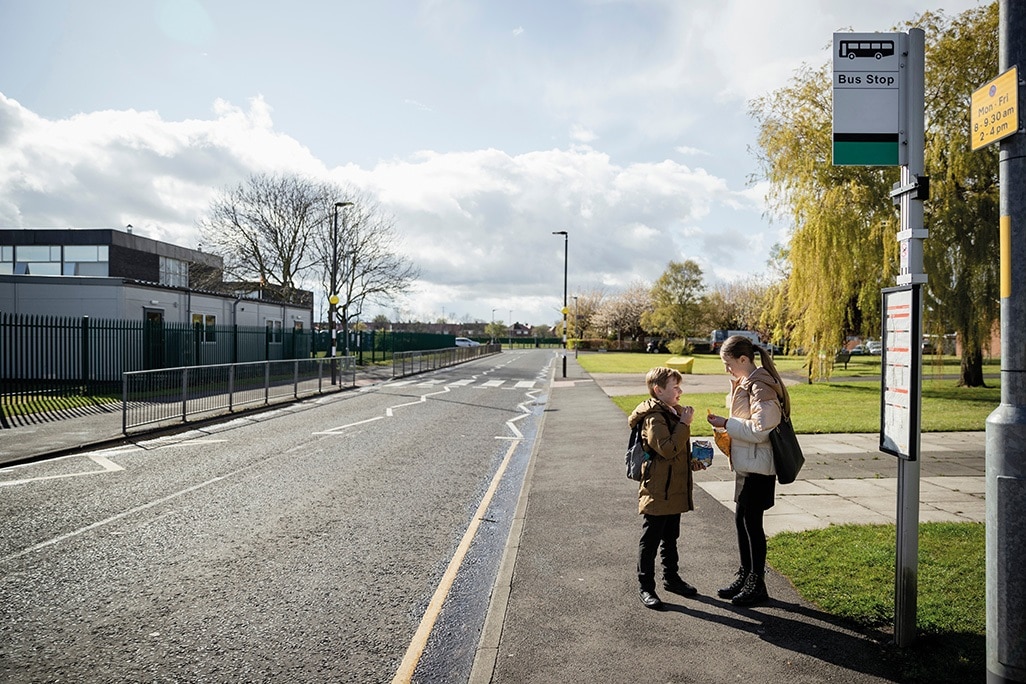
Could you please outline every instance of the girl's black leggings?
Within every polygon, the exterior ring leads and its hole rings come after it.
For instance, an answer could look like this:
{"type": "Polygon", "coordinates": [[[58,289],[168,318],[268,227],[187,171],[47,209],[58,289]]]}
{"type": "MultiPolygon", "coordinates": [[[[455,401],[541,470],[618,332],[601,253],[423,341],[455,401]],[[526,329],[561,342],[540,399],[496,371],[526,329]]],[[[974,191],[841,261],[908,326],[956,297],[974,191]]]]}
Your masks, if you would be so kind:
{"type": "Polygon", "coordinates": [[[761,574],[765,572],[765,567],[767,547],[763,523],[764,510],[760,508],[755,508],[738,503],[736,509],[735,520],[741,564],[747,570],[761,574]]]}

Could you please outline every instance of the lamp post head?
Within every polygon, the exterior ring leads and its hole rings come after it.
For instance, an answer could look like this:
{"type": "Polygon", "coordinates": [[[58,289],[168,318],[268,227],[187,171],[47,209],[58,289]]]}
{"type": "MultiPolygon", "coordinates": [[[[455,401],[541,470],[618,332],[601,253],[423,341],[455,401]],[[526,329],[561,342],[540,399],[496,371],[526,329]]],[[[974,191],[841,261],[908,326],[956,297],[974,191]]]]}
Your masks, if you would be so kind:
{"type": "Polygon", "coordinates": [[[337,208],[345,207],[347,206],[351,206],[355,203],[348,201],[344,201],[346,202],[336,202],[334,206],[337,208]]]}
{"type": "Polygon", "coordinates": [[[552,234],[557,235],[559,235],[568,236],[568,232],[566,231],[553,231],[552,234]]]}

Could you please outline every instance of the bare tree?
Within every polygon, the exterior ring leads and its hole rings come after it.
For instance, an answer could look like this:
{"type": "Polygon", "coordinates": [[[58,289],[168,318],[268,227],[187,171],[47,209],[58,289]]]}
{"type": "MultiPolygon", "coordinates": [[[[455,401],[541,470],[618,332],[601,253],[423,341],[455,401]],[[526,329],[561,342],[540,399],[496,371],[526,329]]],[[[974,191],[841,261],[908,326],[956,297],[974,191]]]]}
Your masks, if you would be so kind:
{"type": "Polygon", "coordinates": [[[709,328],[715,329],[755,330],[768,336],[769,330],[760,330],[760,317],[764,309],[769,287],[760,277],[748,276],[729,282],[716,285],[706,297],[710,320],[709,328]]]}
{"type": "Polygon", "coordinates": [[[651,286],[641,281],[634,281],[622,293],[605,298],[592,319],[592,327],[597,331],[601,330],[608,334],[615,333],[619,341],[625,335],[634,339],[640,337],[644,332],[641,322],[642,316],[652,309],[651,286]]]}
{"type": "Polygon", "coordinates": [[[571,328],[579,338],[585,338],[590,334],[594,334],[593,320],[597,312],[603,303],[604,293],[601,289],[593,289],[582,292],[573,297],[573,302],[570,308],[570,315],[572,322],[571,328]]]}
{"type": "Polygon", "coordinates": [[[314,249],[320,269],[321,286],[326,297],[336,295],[339,299],[335,309],[338,322],[342,324],[346,349],[348,350],[348,329],[363,314],[365,303],[386,304],[407,290],[420,273],[409,260],[395,250],[400,240],[393,217],[384,214],[372,199],[341,188],[328,188],[322,215],[327,217],[321,225],[314,240],[314,249]],[[343,198],[352,205],[338,208],[336,229],[336,198],[343,198]],[[333,273],[337,279],[331,283],[333,273]]]}
{"type": "Polygon", "coordinates": [[[256,282],[278,287],[286,300],[297,288],[305,272],[314,266],[310,245],[311,238],[325,221],[326,186],[294,174],[256,174],[237,186],[225,189],[213,200],[208,213],[199,223],[204,246],[224,259],[225,275],[235,280],[256,282]]]}

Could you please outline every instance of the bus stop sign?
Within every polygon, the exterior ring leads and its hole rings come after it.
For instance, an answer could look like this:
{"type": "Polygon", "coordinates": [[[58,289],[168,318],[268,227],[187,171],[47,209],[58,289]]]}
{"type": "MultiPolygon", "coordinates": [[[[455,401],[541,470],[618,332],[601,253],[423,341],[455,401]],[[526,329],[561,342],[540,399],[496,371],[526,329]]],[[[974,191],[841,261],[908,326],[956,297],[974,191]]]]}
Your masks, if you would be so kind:
{"type": "Polygon", "coordinates": [[[833,165],[898,166],[907,164],[905,84],[908,36],[904,33],[834,33],[833,40],[833,165]]]}

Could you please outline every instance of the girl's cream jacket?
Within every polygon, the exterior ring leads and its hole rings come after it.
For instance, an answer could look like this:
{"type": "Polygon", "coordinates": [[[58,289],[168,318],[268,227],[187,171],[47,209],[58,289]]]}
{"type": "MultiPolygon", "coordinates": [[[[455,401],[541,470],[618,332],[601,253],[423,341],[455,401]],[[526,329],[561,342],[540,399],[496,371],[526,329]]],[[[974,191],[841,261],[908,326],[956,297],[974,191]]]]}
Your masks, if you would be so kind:
{"type": "Polygon", "coordinates": [[[726,429],[731,438],[730,456],[734,470],[741,475],[752,473],[767,475],[775,475],[772,447],[769,441],[769,433],[781,421],[781,407],[778,394],[779,384],[766,369],[759,367],[745,378],[732,380],[732,391],[727,397],[727,406],[729,413],[726,429]]]}

